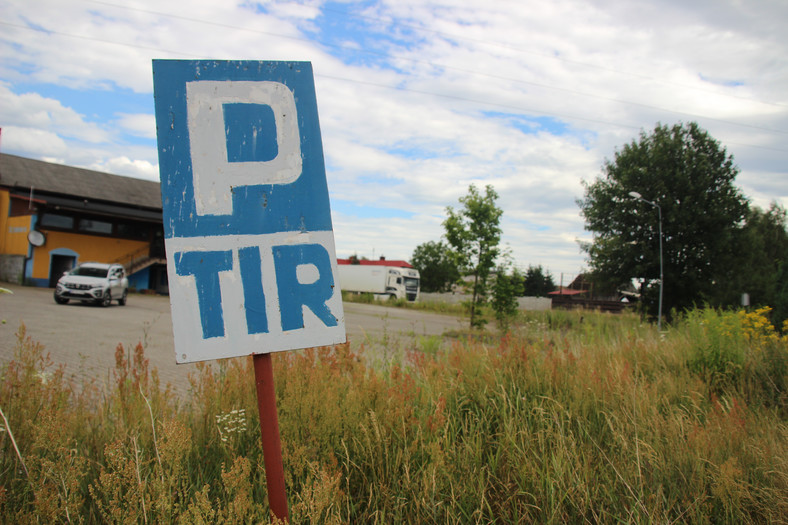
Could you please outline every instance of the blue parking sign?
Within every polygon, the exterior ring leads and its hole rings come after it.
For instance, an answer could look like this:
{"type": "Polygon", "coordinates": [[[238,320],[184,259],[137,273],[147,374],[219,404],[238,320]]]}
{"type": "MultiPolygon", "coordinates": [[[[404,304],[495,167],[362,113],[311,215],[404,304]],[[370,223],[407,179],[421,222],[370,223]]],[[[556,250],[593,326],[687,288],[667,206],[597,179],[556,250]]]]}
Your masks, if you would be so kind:
{"type": "Polygon", "coordinates": [[[346,341],[341,295],[337,279],[336,259],[312,68],[309,62],[153,60],[154,89],[164,225],[176,358],[181,363],[335,344],[346,341]]]}

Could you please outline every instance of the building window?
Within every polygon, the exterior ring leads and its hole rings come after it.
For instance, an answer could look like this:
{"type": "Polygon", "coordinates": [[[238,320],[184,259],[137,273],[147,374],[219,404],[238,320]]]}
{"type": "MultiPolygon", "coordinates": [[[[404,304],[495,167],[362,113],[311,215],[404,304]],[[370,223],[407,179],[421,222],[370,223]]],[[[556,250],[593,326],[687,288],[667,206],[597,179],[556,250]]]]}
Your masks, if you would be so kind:
{"type": "Polygon", "coordinates": [[[36,209],[36,204],[27,199],[15,195],[11,195],[11,200],[10,204],[9,217],[24,216],[28,216],[34,214],[36,209]]]}
{"type": "Polygon", "coordinates": [[[70,216],[46,213],[39,218],[38,225],[42,227],[46,227],[64,229],[74,229],[74,218],[70,216]]]}
{"type": "Polygon", "coordinates": [[[142,240],[149,240],[149,233],[147,225],[120,222],[116,224],[116,235],[120,237],[142,240]]]}
{"type": "Polygon", "coordinates": [[[113,226],[111,222],[102,221],[87,219],[80,219],[78,230],[91,233],[107,234],[108,235],[112,233],[113,226]]]}

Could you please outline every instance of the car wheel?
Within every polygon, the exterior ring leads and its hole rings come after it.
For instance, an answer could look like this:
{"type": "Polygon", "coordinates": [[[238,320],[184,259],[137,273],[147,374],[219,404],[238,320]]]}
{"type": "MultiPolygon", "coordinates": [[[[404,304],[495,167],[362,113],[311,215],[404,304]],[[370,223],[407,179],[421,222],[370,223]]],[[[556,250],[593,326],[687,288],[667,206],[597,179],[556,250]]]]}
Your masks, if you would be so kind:
{"type": "Polygon", "coordinates": [[[69,299],[60,297],[59,296],[55,294],[54,297],[55,302],[58,304],[67,304],[69,301],[69,299]]]}
{"type": "Polygon", "coordinates": [[[118,299],[118,303],[121,307],[122,306],[126,305],[128,290],[124,290],[121,298],[118,299]]]}
{"type": "Polygon", "coordinates": [[[101,306],[106,307],[110,305],[112,300],[111,293],[109,290],[107,290],[101,301],[101,306]]]}

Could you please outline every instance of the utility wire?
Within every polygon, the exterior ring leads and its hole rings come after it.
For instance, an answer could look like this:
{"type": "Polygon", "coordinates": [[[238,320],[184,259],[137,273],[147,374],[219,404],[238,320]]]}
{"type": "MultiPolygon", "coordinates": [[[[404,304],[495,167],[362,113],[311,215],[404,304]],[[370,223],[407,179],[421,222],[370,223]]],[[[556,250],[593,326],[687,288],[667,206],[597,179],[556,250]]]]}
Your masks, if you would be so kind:
{"type": "MultiPolygon", "coordinates": [[[[788,134],[788,131],[778,130],[696,115],[631,101],[598,95],[568,88],[497,75],[493,75],[404,56],[392,55],[367,48],[360,48],[349,45],[333,44],[308,38],[265,31],[189,17],[112,3],[99,0],[82,0],[90,3],[181,20],[231,29],[297,40],[311,44],[317,43],[325,47],[429,65],[438,68],[452,70],[464,73],[535,86],[618,103],[631,105],[693,117],[699,117],[739,126],[753,127],[765,131],[788,134]]],[[[419,26],[332,8],[322,7],[321,11],[336,13],[345,17],[363,19],[436,35],[442,38],[469,42],[518,52],[616,74],[640,79],[655,83],[676,87],[778,107],[788,107],[788,104],[759,100],[731,93],[673,82],[660,78],[598,65],[512,46],[507,44],[439,31],[419,26]]]]}
{"type": "MultiPolygon", "coordinates": [[[[429,91],[321,74],[315,74],[316,77],[352,83],[461,101],[577,121],[596,123],[627,129],[640,129],[640,127],[622,123],[591,118],[570,114],[512,105],[429,91]]],[[[691,114],[676,112],[662,108],[605,97],[601,97],[573,90],[484,73],[439,65],[431,62],[412,58],[394,57],[381,53],[370,51],[368,52],[394,59],[407,60],[445,69],[452,69],[463,73],[519,83],[536,85],[543,88],[569,92],[577,95],[603,99],[617,103],[637,105],[659,111],[678,114],[738,126],[753,128],[763,131],[778,133],[788,133],[783,131],[691,114]]],[[[206,58],[205,56],[128,43],[23,25],[10,23],[0,20],[0,25],[52,35],[150,51],[194,58],[206,58]]],[[[280,38],[287,38],[312,43],[313,41],[306,38],[251,29],[182,16],[123,6],[95,0],[83,0],[88,2],[140,12],[232,29],[252,32],[280,38]]],[[[726,141],[728,144],[780,152],[786,152],[786,150],[764,146],[726,141]]],[[[343,48],[343,46],[330,45],[330,47],[343,48]]]]}
{"type": "MultiPolygon", "coordinates": [[[[322,7],[321,11],[332,12],[343,16],[369,20],[380,23],[387,23],[397,27],[402,27],[419,32],[432,34],[448,40],[465,41],[527,54],[570,64],[645,80],[670,86],[693,90],[753,102],[780,107],[788,107],[788,104],[760,100],[731,93],[726,93],[711,89],[669,81],[661,78],[608,67],[568,58],[553,54],[542,53],[500,42],[472,38],[465,35],[461,35],[439,31],[412,24],[408,24],[390,19],[375,17],[328,7],[322,7]]],[[[97,0],[84,0],[102,3],[97,0]]]]}

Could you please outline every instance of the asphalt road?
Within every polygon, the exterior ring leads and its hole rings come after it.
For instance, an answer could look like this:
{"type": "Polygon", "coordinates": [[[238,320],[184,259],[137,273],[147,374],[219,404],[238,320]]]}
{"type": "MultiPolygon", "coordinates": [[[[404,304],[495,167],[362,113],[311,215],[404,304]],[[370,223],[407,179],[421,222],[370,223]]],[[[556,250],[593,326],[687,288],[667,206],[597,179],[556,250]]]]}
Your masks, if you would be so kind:
{"type": "MultiPolygon", "coordinates": [[[[184,393],[188,385],[187,375],[196,369],[194,364],[175,365],[169,297],[131,294],[125,307],[114,303],[106,308],[72,302],[66,305],[56,305],[52,289],[25,287],[0,283],[2,287],[12,290],[13,294],[0,294],[0,364],[13,359],[19,327],[24,323],[29,337],[43,345],[55,364],[64,364],[68,375],[78,380],[94,378],[101,382],[111,381],[111,371],[115,365],[114,354],[118,343],[131,350],[139,341],[145,345],[145,355],[150,361],[150,368],[157,368],[163,384],[169,383],[184,393]]],[[[351,346],[371,362],[391,355],[404,345],[413,345],[426,336],[439,336],[449,330],[460,328],[464,321],[456,317],[377,305],[344,303],[346,329],[351,346]]]]}

